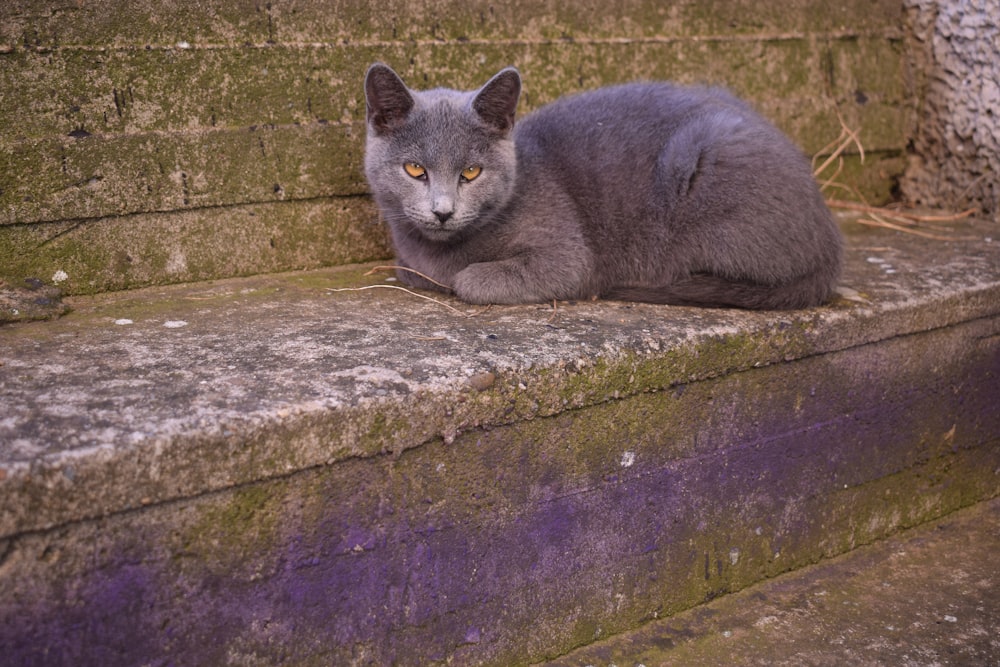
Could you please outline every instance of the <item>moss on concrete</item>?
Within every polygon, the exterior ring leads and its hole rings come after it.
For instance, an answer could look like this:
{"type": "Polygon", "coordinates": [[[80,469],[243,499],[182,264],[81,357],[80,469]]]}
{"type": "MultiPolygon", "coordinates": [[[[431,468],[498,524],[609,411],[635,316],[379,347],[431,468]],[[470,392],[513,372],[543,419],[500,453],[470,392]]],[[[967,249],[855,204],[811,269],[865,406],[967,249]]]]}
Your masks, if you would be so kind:
{"type": "Polygon", "coordinates": [[[377,224],[377,214],[370,200],[359,198],[333,198],[307,201],[273,203],[45,224],[0,228],[0,273],[13,283],[21,276],[37,276],[49,282],[58,271],[66,275],[58,284],[67,294],[85,294],[265,272],[287,271],[361,262],[392,255],[384,227],[377,224]]]}
{"type": "MultiPolygon", "coordinates": [[[[841,492],[833,482],[795,490],[770,482],[756,452],[745,469],[723,458],[686,459],[667,455],[678,467],[671,484],[643,485],[641,480],[663,476],[661,465],[639,452],[632,475],[618,473],[577,488],[569,484],[582,470],[565,470],[565,477],[547,474],[546,466],[564,471],[564,461],[549,459],[564,449],[559,418],[550,420],[551,436],[541,441],[501,432],[465,437],[449,446],[439,442],[402,454],[301,472],[294,477],[217,494],[175,507],[150,508],[141,523],[133,512],[105,521],[100,530],[111,545],[155,524],[144,545],[154,557],[141,561],[160,586],[138,591],[144,611],[135,618],[147,626],[155,643],[170,641],[176,656],[193,649],[200,659],[249,651],[258,658],[306,664],[317,658],[344,660],[360,645],[381,660],[397,650],[426,665],[450,656],[492,665],[533,662],[699,604],[960,507],[948,481],[933,478],[944,467],[976,499],[996,485],[973,471],[989,448],[959,452],[841,492]],[[372,640],[352,634],[371,627],[375,614],[388,634],[372,640]],[[215,599],[210,610],[195,606],[180,616],[170,608],[194,600],[215,599]],[[713,482],[732,475],[743,494],[731,494],[725,485],[706,495],[713,482]],[[549,494],[507,494],[517,488],[534,491],[545,482],[565,485],[549,494]],[[511,466],[527,455],[536,458],[540,467],[511,466]],[[186,629],[178,641],[159,625],[186,629]],[[648,491],[655,491],[655,502],[641,502],[648,491]],[[771,511],[769,502],[795,511],[771,511]],[[405,581],[407,597],[396,598],[405,581]],[[168,563],[154,556],[173,553],[168,563]],[[924,500],[914,505],[914,488],[924,500]],[[717,465],[725,472],[705,474],[717,465]]],[[[106,548],[82,571],[60,565],[60,576],[83,573],[92,586],[112,586],[130,566],[106,548]]],[[[60,551],[72,546],[65,532],[46,538],[60,551]]],[[[801,456],[822,458],[821,448],[805,447],[801,456]]],[[[593,474],[607,464],[592,459],[585,468],[593,474]]],[[[88,604],[89,598],[73,595],[66,604],[88,604]]],[[[42,590],[40,600],[48,602],[53,593],[42,590]]]]}
{"type": "Polygon", "coordinates": [[[360,139],[350,126],[315,123],[305,127],[245,128],[191,135],[125,135],[108,138],[61,139],[20,143],[5,155],[5,182],[0,197],[4,223],[32,223],[223,206],[361,194],[366,190],[360,168],[361,158],[360,139]]]}
{"type": "MultiPolygon", "coordinates": [[[[315,50],[186,51],[174,56],[161,51],[115,52],[102,56],[96,68],[114,70],[94,81],[90,54],[54,68],[66,78],[66,87],[51,81],[52,59],[67,58],[60,52],[35,61],[8,63],[8,75],[34,81],[31,70],[46,69],[46,86],[66,91],[67,98],[47,103],[46,109],[10,109],[6,122],[22,132],[7,157],[7,182],[0,195],[9,222],[27,222],[357,193],[365,191],[360,170],[363,108],[359,83],[368,62],[377,58],[406,63],[409,49],[346,51],[340,47],[315,50]],[[106,95],[83,98],[73,90],[80,80],[87,89],[110,89],[111,109],[106,95]],[[175,72],[176,81],[149,72],[175,72]],[[178,99],[175,91],[182,87],[191,89],[178,99]]],[[[899,62],[900,54],[884,53],[884,40],[866,38],[859,54],[856,39],[819,48],[805,38],[759,42],[749,49],[740,41],[603,43],[580,42],[533,45],[465,44],[432,47],[403,71],[414,85],[477,86],[497,68],[512,62],[521,66],[526,76],[526,110],[574,90],[638,77],[727,84],[758,103],[811,152],[839,133],[838,125],[813,132],[793,119],[821,114],[833,121],[836,104],[850,123],[857,115],[886,114],[895,119],[901,114],[898,90],[879,80],[862,83],[871,60],[899,62]],[[822,54],[828,50],[840,55],[832,81],[822,54]]],[[[867,150],[903,149],[903,123],[881,122],[865,138],[867,150]]],[[[13,58],[39,58],[18,52],[13,58]]]]}
{"type": "Polygon", "coordinates": [[[206,563],[222,572],[259,566],[259,557],[277,547],[283,511],[281,505],[284,493],[280,482],[267,485],[252,485],[238,489],[215,502],[206,504],[201,508],[199,519],[184,531],[179,540],[186,551],[200,552],[204,555],[211,554],[206,563]]]}
{"type": "Polygon", "coordinates": [[[195,47],[251,43],[257,45],[390,41],[540,40],[545,39],[684,37],[711,37],[723,34],[754,35],[764,33],[848,31],[867,32],[898,28],[901,10],[897,3],[880,0],[875,3],[853,0],[835,6],[815,1],[772,5],[732,0],[707,3],[688,0],[666,7],[652,0],[627,0],[612,7],[596,0],[550,3],[534,12],[522,5],[501,5],[463,0],[439,0],[418,5],[404,0],[389,0],[376,8],[360,0],[345,1],[334,11],[324,2],[260,5],[231,0],[200,8],[173,8],[150,2],[130,3],[126,13],[118,2],[67,7],[12,0],[0,9],[0,44],[9,48],[21,46],[46,49],[67,45],[126,48],[173,47],[182,41],[195,47]]]}

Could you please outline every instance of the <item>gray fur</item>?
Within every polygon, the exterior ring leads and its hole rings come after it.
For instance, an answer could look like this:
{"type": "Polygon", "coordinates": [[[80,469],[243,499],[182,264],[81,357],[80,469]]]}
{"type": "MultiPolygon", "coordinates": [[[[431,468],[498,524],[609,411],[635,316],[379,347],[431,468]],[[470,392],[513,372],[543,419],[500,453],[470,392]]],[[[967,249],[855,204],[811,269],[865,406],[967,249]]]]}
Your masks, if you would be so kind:
{"type": "MultiPolygon", "coordinates": [[[[725,90],[636,82],[563,98],[513,122],[521,85],[516,69],[504,69],[477,91],[410,90],[389,67],[377,63],[370,67],[364,83],[369,116],[365,171],[380,210],[389,224],[399,263],[452,287],[459,298],[472,303],[524,303],[597,297],[666,303],[753,308],[799,308],[821,304],[830,297],[841,270],[842,235],[819,193],[806,158],[781,132],[725,90]],[[406,163],[422,164],[426,176],[416,179],[403,170],[406,163]],[[479,176],[468,182],[461,177],[467,167],[481,167],[479,176]]],[[[399,278],[416,287],[437,288],[409,271],[399,271],[399,278]]]]}

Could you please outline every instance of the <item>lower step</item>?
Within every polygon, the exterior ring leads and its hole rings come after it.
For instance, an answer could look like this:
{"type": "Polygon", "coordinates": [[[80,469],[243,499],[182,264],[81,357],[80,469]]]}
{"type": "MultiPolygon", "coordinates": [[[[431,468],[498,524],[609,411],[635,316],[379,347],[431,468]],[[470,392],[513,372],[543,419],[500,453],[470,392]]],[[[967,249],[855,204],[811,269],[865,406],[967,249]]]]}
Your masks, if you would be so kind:
{"type": "Polygon", "coordinates": [[[676,616],[594,644],[549,663],[544,667],[596,667],[646,665],[650,667],[687,667],[762,664],[790,667],[813,665],[1000,665],[1000,577],[996,555],[1000,549],[1000,499],[993,499],[832,560],[763,583],[676,616]]]}

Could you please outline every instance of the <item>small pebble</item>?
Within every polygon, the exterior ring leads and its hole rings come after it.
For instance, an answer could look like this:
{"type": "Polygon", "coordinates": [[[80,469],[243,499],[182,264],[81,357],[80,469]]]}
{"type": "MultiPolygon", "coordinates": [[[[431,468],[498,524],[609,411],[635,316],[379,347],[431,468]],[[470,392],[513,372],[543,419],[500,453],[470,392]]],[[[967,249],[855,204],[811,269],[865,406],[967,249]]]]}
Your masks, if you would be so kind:
{"type": "Polygon", "coordinates": [[[470,386],[478,391],[484,391],[493,386],[496,380],[496,375],[491,372],[484,372],[470,376],[467,381],[470,386]]]}

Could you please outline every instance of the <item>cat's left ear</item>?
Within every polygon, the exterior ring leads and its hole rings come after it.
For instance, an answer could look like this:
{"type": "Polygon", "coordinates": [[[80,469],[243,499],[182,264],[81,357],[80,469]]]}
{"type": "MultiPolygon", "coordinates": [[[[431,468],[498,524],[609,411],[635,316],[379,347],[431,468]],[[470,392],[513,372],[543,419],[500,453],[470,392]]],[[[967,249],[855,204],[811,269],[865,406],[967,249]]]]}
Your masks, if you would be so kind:
{"type": "Polygon", "coordinates": [[[498,73],[480,89],[472,103],[472,108],[487,125],[505,135],[513,128],[516,109],[521,89],[521,79],[517,70],[512,67],[508,67],[498,73]]]}

